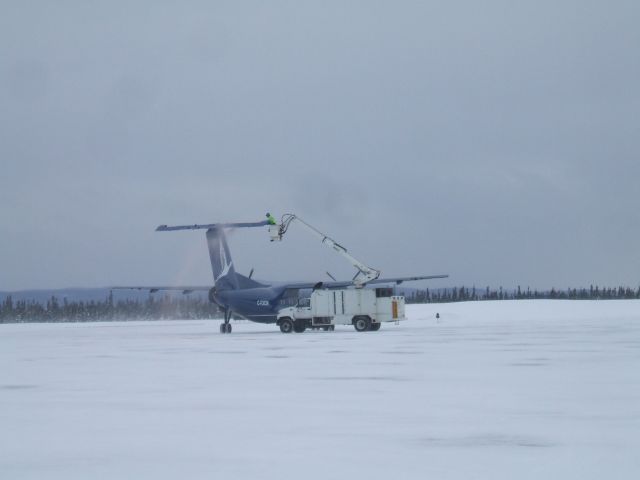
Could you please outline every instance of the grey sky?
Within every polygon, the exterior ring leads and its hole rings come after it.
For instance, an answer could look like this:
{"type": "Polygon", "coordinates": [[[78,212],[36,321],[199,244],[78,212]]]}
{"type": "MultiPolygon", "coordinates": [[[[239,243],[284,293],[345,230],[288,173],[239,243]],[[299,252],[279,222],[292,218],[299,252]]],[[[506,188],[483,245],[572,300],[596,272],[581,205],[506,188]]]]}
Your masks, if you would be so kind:
{"type": "MultiPolygon", "coordinates": [[[[258,220],[267,210],[279,216],[292,210],[330,234],[362,259],[387,275],[450,273],[448,284],[562,287],[599,283],[638,285],[640,267],[638,189],[640,174],[640,5],[637,1],[343,2],[1,2],[0,9],[0,289],[127,284],[208,284],[211,278],[203,233],[153,233],[156,224],[258,220]]],[[[258,279],[323,279],[325,269],[344,279],[352,270],[295,225],[283,245],[269,244],[266,232],[237,232],[229,239],[237,268],[243,273],[255,266],[258,279]]]]}

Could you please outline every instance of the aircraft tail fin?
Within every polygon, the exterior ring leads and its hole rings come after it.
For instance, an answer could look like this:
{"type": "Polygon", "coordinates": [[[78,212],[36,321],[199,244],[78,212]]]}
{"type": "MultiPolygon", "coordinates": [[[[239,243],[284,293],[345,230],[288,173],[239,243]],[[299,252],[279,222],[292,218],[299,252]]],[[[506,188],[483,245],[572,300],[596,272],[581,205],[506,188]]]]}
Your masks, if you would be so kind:
{"type": "Polygon", "coordinates": [[[223,228],[214,228],[207,229],[206,234],[207,241],[215,287],[219,290],[235,290],[240,288],[240,283],[235,270],[223,228]]]}

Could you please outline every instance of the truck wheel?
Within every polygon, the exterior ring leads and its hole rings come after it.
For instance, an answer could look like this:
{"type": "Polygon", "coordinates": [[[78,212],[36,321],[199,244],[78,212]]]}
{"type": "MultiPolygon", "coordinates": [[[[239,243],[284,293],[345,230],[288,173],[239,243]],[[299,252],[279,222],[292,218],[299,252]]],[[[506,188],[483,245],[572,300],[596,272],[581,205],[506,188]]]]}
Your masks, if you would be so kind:
{"type": "Polygon", "coordinates": [[[369,330],[371,323],[370,318],[366,316],[356,316],[353,320],[353,324],[356,331],[361,332],[363,332],[369,330]]]}
{"type": "Polygon", "coordinates": [[[381,325],[381,323],[371,323],[370,328],[371,331],[378,331],[380,329],[381,325]]]}
{"type": "Polygon", "coordinates": [[[293,328],[294,332],[298,333],[302,333],[306,330],[306,326],[304,322],[300,321],[296,321],[294,324],[293,328]]]}
{"type": "Polygon", "coordinates": [[[280,324],[279,322],[280,329],[282,333],[291,333],[293,330],[294,326],[292,321],[289,317],[285,317],[281,319],[280,320],[280,324]]]}

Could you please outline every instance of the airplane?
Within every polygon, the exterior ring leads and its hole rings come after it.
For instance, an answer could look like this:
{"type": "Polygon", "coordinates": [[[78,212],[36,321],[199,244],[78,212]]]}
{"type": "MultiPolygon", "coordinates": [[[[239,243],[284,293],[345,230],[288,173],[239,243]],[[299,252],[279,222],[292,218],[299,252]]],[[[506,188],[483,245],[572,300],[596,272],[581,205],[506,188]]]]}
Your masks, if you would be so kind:
{"type": "MultiPolygon", "coordinates": [[[[390,278],[382,279],[377,277],[380,272],[365,266],[346,253],[346,249],[304,222],[302,223],[320,235],[325,243],[355,262],[354,264],[359,271],[354,279],[345,281],[287,282],[278,282],[262,283],[251,278],[253,271],[246,277],[235,270],[225,233],[226,229],[268,227],[275,228],[272,222],[266,220],[257,222],[202,224],[171,226],[161,225],[155,229],[161,232],[187,230],[206,230],[206,237],[213,277],[213,286],[156,286],[112,287],[113,290],[122,289],[148,290],[152,293],[159,291],[181,291],[186,294],[196,291],[208,291],[209,301],[216,304],[224,313],[224,322],[220,324],[220,333],[231,333],[232,329],[230,319],[235,314],[254,322],[269,324],[276,323],[278,311],[297,302],[299,290],[312,289],[335,289],[353,286],[360,288],[366,285],[379,284],[400,284],[404,282],[448,277],[448,275],[434,275],[390,278]],[[358,280],[358,274],[374,271],[374,275],[358,280]]],[[[294,216],[289,214],[288,221],[284,225],[288,226],[294,216]]],[[[280,232],[287,231],[281,227],[280,232]]]]}

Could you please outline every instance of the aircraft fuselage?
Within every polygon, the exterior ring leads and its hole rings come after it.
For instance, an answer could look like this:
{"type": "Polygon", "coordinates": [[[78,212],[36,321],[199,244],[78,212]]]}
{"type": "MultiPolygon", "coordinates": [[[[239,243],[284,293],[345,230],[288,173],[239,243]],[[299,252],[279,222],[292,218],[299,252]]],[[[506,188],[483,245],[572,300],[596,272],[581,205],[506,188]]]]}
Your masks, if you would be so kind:
{"type": "Polygon", "coordinates": [[[280,302],[287,288],[285,286],[281,287],[276,287],[272,286],[237,290],[225,290],[217,292],[213,292],[213,298],[217,304],[224,308],[228,308],[232,312],[252,321],[262,323],[276,323],[278,310],[283,307],[280,302]]]}

